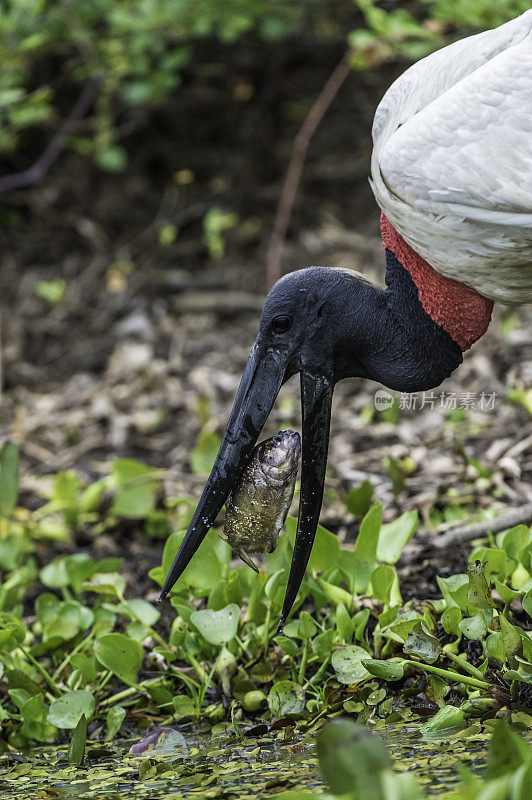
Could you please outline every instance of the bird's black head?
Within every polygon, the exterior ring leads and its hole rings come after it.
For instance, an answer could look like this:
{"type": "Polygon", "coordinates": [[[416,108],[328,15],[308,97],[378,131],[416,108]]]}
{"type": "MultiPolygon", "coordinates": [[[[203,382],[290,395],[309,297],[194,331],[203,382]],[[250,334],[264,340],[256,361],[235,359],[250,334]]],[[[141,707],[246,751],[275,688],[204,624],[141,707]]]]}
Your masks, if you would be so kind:
{"type": "Polygon", "coordinates": [[[283,383],[298,371],[301,375],[302,429],[303,437],[300,508],[295,548],[281,620],[282,627],[296,597],[312,547],[322,501],[328,446],[331,400],[335,382],[345,376],[347,362],[351,374],[357,374],[352,354],[347,360],[348,342],[343,332],[348,328],[341,323],[348,318],[351,341],[357,316],[364,313],[365,297],[371,285],[345,270],[311,267],[287,275],[278,281],[267,296],[261,317],[259,331],[246,365],[220,449],[196,511],[162,590],[161,599],[166,595],[192,558],[243,470],[283,383]]]}

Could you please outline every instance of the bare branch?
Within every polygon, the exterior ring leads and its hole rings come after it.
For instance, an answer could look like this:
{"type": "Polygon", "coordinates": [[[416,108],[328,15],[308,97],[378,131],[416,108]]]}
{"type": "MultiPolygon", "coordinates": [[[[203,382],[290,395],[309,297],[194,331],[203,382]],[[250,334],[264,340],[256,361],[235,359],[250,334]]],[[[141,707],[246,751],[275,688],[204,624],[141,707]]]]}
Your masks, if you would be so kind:
{"type": "Polygon", "coordinates": [[[483,537],[489,533],[495,534],[519,524],[532,524],[532,503],[528,503],[517,508],[502,514],[496,518],[453,529],[440,536],[435,537],[425,544],[429,547],[441,549],[463,542],[467,542],[477,538],[483,537]]]}
{"type": "Polygon", "coordinates": [[[74,131],[79,121],[85,117],[96,97],[101,81],[100,77],[89,80],[83,89],[76,103],[67,117],[38,160],[26,170],[0,177],[0,193],[22,188],[36,184],[44,177],[63,151],[68,138],[74,131]]]}
{"type": "Polygon", "coordinates": [[[319,124],[351,70],[350,61],[350,54],[348,50],[332,73],[310,110],[295,139],[277,210],[266,258],[267,283],[269,288],[281,277],[281,261],[287,232],[293,207],[297,193],[309,144],[319,124]]]}

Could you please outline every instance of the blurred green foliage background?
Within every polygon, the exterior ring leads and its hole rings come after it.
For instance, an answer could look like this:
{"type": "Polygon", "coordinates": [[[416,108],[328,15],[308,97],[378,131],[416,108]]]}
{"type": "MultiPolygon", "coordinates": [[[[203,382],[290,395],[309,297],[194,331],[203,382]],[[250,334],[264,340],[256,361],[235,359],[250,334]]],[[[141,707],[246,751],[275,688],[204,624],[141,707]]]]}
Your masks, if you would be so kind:
{"type": "Polygon", "coordinates": [[[245,36],[274,40],[301,35],[344,42],[352,48],[353,67],[364,70],[391,59],[417,59],[456,38],[503,23],[530,8],[530,0],[383,0],[223,0],[31,0],[4,0],[0,14],[0,152],[8,157],[31,141],[36,148],[56,130],[89,80],[98,82],[97,98],[84,127],[70,138],[70,146],[95,160],[102,169],[119,172],[127,166],[127,154],[120,144],[123,129],[143,108],[164,104],[183,79],[193,80],[195,71],[202,70],[194,47],[199,40],[214,38],[229,44],[245,36]]]}

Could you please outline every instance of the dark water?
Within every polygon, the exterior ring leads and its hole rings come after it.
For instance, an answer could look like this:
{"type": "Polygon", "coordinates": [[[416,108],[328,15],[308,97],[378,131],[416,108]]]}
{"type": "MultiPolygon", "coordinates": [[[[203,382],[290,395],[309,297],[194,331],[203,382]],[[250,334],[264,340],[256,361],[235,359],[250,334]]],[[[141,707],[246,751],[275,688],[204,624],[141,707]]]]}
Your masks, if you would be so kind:
{"type": "MultiPolygon", "coordinates": [[[[183,737],[172,755],[157,759],[135,758],[128,754],[130,742],[113,743],[107,746],[89,744],[86,763],[78,769],[67,765],[65,749],[48,747],[36,748],[21,761],[8,760],[5,755],[0,761],[0,799],[18,798],[26,800],[57,800],[70,798],[107,800],[122,798],[178,800],[197,797],[207,798],[220,796],[244,798],[276,796],[285,789],[312,789],[319,793],[325,791],[318,768],[314,735],[240,740],[182,729],[183,737]]],[[[445,795],[456,784],[456,764],[464,763],[477,772],[482,768],[486,751],[487,734],[477,725],[441,740],[426,740],[416,727],[390,726],[378,732],[387,740],[397,770],[413,772],[427,793],[437,797],[445,795]]]]}

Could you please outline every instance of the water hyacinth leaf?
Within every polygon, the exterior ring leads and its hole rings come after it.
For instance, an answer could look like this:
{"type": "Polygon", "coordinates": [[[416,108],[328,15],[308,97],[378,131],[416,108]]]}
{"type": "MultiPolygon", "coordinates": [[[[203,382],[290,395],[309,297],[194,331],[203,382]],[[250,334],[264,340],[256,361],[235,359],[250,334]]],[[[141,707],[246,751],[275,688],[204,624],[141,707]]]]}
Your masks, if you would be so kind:
{"type": "Polygon", "coordinates": [[[356,613],[353,618],[354,630],[355,638],[357,641],[364,642],[364,635],[367,624],[370,616],[370,611],[368,607],[356,613]]]}
{"type": "Polygon", "coordinates": [[[437,712],[435,716],[420,726],[420,732],[424,735],[438,736],[440,734],[444,736],[451,730],[457,730],[464,726],[465,722],[465,716],[461,709],[450,705],[445,705],[437,712]]]}
{"type": "Polygon", "coordinates": [[[334,631],[330,627],[329,629],[317,635],[312,642],[312,650],[321,662],[325,661],[330,655],[332,644],[334,637],[334,631]]]}
{"type": "Polygon", "coordinates": [[[298,636],[302,639],[310,639],[316,632],[317,628],[315,623],[310,614],[306,611],[302,611],[299,616],[298,625],[298,636]]]}
{"type": "Polygon", "coordinates": [[[83,690],[77,690],[68,693],[57,699],[52,702],[48,714],[48,721],[57,727],[63,729],[75,729],[82,715],[90,719],[94,713],[95,701],[93,696],[90,692],[83,690]]]}
{"type": "MultiPolygon", "coordinates": [[[[340,549],[339,541],[335,535],[322,526],[318,524],[314,543],[308,564],[308,569],[320,572],[324,572],[337,566],[340,549]]],[[[286,522],[286,529],[293,549],[297,527],[297,518],[288,515],[286,522]]]]}
{"type": "Polygon", "coordinates": [[[18,497],[19,477],[19,450],[17,446],[11,442],[5,441],[0,450],[0,517],[10,517],[15,509],[18,497]]]}
{"type": "Polygon", "coordinates": [[[198,475],[208,475],[212,468],[221,443],[220,438],[216,432],[203,428],[198,435],[195,446],[190,455],[190,464],[193,472],[198,475]]]}
{"type": "Polygon", "coordinates": [[[362,647],[355,645],[351,645],[336,649],[332,656],[331,662],[336,674],[338,681],[345,684],[355,684],[368,677],[369,673],[362,662],[368,658],[368,652],[362,647]]]}
{"type": "Polygon", "coordinates": [[[462,611],[467,611],[467,597],[469,582],[467,574],[455,574],[447,578],[443,578],[437,575],[437,582],[447,606],[447,607],[456,606],[462,611]]]}
{"type": "Polygon", "coordinates": [[[296,642],[292,639],[284,635],[280,635],[275,637],[274,638],[274,642],[280,647],[284,650],[284,652],[292,658],[295,656],[298,650],[298,646],[296,642]]]}
{"type": "Polygon", "coordinates": [[[112,484],[116,491],[115,497],[110,513],[117,516],[132,519],[145,519],[154,508],[156,496],[160,485],[158,480],[149,478],[156,470],[134,459],[117,459],[114,463],[110,478],[112,484]]]}
{"type": "Polygon", "coordinates": [[[372,593],[374,597],[385,605],[389,604],[392,587],[395,581],[396,573],[394,568],[389,565],[379,565],[371,574],[371,583],[372,593]]]}
{"type": "Polygon", "coordinates": [[[414,655],[430,664],[435,663],[440,655],[442,648],[438,639],[428,632],[425,626],[418,620],[410,631],[403,647],[404,652],[414,655]]]}
{"type": "Polygon", "coordinates": [[[54,740],[56,733],[56,728],[47,720],[47,711],[44,701],[44,697],[42,693],[28,698],[25,692],[27,700],[22,700],[22,692],[25,690],[11,690],[9,693],[12,700],[15,700],[15,692],[19,692],[19,705],[21,714],[24,721],[19,732],[24,736],[42,742],[50,742],[54,740]]]}
{"type": "Polygon", "coordinates": [[[350,490],[344,499],[344,503],[348,511],[356,518],[362,518],[367,512],[371,506],[373,498],[373,487],[369,480],[364,480],[361,485],[350,490]]]}
{"type": "Polygon", "coordinates": [[[175,713],[175,717],[178,719],[188,717],[194,717],[196,714],[196,708],[191,698],[187,695],[179,695],[173,698],[173,705],[175,713]]]}
{"type": "Polygon", "coordinates": [[[457,606],[450,606],[443,611],[441,618],[441,623],[446,633],[460,636],[461,632],[460,627],[460,623],[462,619],[462,614],[460,610],[457,606]]]}
{"type": "Polygon", "coordinates": [[[501,614],[499,617],[499,622],[501,630],[502,639],[502,643],[505,655],[507,658],[516,654],[520,650],[521,644],[521,638],[515,626],[514,626],[501,614]]]}
{"type": "Polygon", "coordinates": [[[494,605],[484,571],[486,566],[484,562],[476,561],[474,564],[470,564],[467,569],[468,581],[468,588],[467,599],[469,603],[477,608],[482,609],[492,608],[494,605]]]}
{"type": "Polygon", "coordinates": [[[231,604],[217,611],[206,609],[199,610],[192,613],[190,618],[192,623],[197,629],[206,641],[215,645],[227,644],[236,635],[240,618],[239,613],[240,610],[236,604],[231,604]]]}
{"type": "Polygon", "coordinates": [[[182,733],[172,728],[158,726],[149,731],[140,741],[132,745],[129,752],[132,756],[143,758],[170,756],[189,753],[185,738],[182,733]]]}
{"type": "Polygon", "coordinates": [[[391,758],[382,739],[365,728],[348,720],[336,720],[320,729],[317,738],[317,746],[320,769],[330,791],[336,795],[347,795],[354,798],[365,798],[365,800],[383,800],[381,777],[382,772],[392,768],[391,758]]]}
{"type": "Polygon", "coordinates": [[[23,622],[16,616],[10,613],[2,612],[0,615],[0,652],[10,652],[23,643],[26,635],[26,629],[23,622]]]}
{"type": "Polygon", "coordinates": [[[382,513],[382,505],[376,502],[367,513],[361,523],[359,532],[355,543],[354,552],[358,560],[365,563],[372,563],[376,561],[377,546],[381,527],[382,513]]]}
{"type": "Polygon", "coordinates": [[[279,718],[289,716],[299,716],[303,711],[305,707],[306,697],[305,692],[301,686],[290,680],[285,680],[274,684],[268,695],[268,705],[273,716],[279,718]]]}
{"type": "Polygon", "coordinates": [[[512,564],[514,564],[508,557],[505,551],[501,549],[492,547],[490,548],[485,547],[474,550],[470,558],[471,562],[478,561],[484,562],[485,566],[484,574],[490,576],[496,576],[503,582],[513,569],[512,564]]]}
{"type": "Polygon", "coordinates": [[[521,737],[515,733],[505,720],[498,719],[495,723],[489,746],[486,762],[486,777],[491,780],[509,774],[517,769],[523,764],[530,763],[531,758],[530,751],[530,745],[521,737]]]}
{"type": "Polygon", "coordinates": [[[404,675],[404,666],[400,663],[389,660],[369,659],[363,660],[363,665],[373,676],[386,681],[396,681],[402,679],[404,675]]]}
{"type": "Polygon", "coordinates": [[[116,735],[120,729],[123,721],[126,715],[126,710],[120,706],[112,706],[108,711],[106,717],[106,725],[107,729],[106,736],[106,741],[112,740],[116,735]]]}
{"type": "Polygon", "coordinates": [[[494,579],[494,585],[497,592],[501,599],[505,605],[509,605],[512,601],[522,596],[524,592],[522,591],[517,591],[509,587],[497,579],[494,579]]]}
{"type": "Polygon", "coordinates": [[[506,552],[508,556],[516,561],[520,561],[520,556],[523,549],[531,540],[531,534],[529,528],[523,523],[512,528],[505,533],[502,539],[502,549],[506,552]]]}
{"type": "Polygon", "coordinates": [[[336,609],[336,629],[341,639],[349,643],[350,642],[355,628],[355,624],[348,612],[343,603],[340,603],[336,609]]]}
{"type": "Polygon", "coordinates": [[[125,604],[131,611],[138,620],[148,627],[153,626],[158,620],[160,616],[160,612],[150,603],[142,599],[138,598],[125,601],[125,604]]]}
{"type": "Polygon", "coordinates": [[[527,615],[532,618],[532,588],[526,592],[523,598],[523,608],[527,615]]]}
{"type": "Polygon", "coordinates": [[[144,651],[141,645],[137,642],[120,633],[110,633],[99,636],[94,645],[94,653],[101,664],[128,685],[134,685],[143,660],[144,651]]]}
{"type": "Polygon", "coordinates": [[[462,619],[459,624],[460,631],[470,640],[482,640],[487,630],[488,625],[483,615],[479,613],[475,616],[462,619]]]}
{"type": "Polygon", "coordinates": [[[405,546],[415,533],[418,522],[418,514],[417,510],[412,510],[404,513],[398,518],[390,523],[382,524],[379,535],[377,549],[377,557],[379,561],[384,561],[390,564],[395,564],[399,559],[405,546]]]}
{"type": "Polygon", "coordinates": [[[85,715],[82,714],[75,728],[69,745],[68,754],[68,763],[75,766],[80,766],[83,762],[87,736],[87,723],[85,715]]]}

